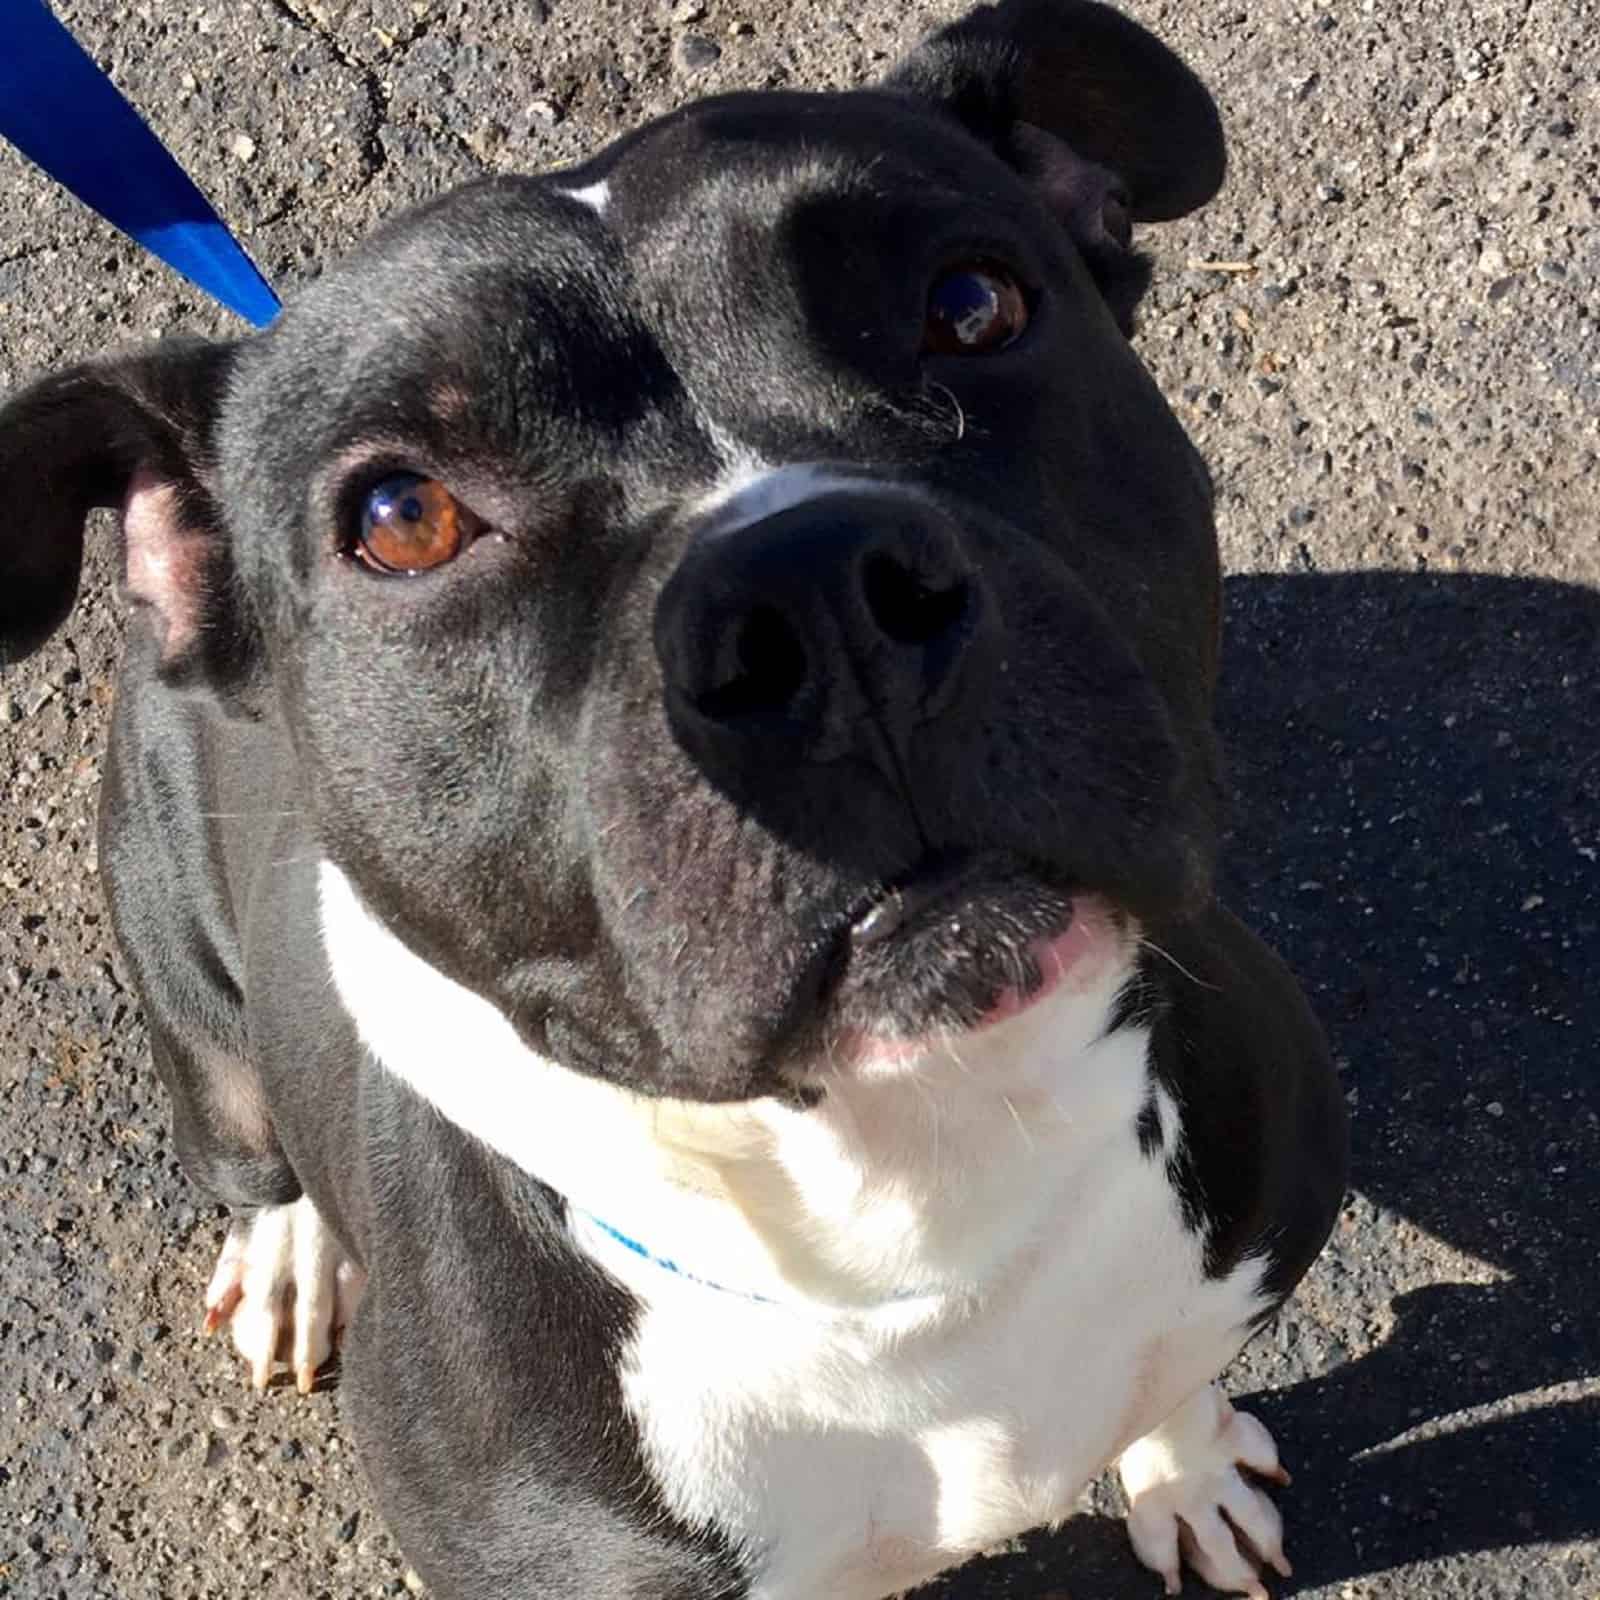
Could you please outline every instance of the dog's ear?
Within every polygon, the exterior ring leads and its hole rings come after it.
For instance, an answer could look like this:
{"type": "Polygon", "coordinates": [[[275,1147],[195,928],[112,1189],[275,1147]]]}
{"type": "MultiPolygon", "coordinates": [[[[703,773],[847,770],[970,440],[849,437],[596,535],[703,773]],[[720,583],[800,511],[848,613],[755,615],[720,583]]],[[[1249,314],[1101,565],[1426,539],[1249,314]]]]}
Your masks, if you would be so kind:
{"type": "Polygon", "coordinates": [[[1201,82],[1168,48],[1135,22],[1094,0],[1003,0],[977,9],[925,41],[891,73],[885,87],[935,103],[1030,179],[1073,235],[1125,326],[1147,276],[1131,254],[1131,222],[1174,219],[1199,207],[1217,193],[1226,171],[1225,141],[1215,103],[1201,82]]]}
{"type": "Polygon", "coordinates": [[[125,584],[130,600],[150,608],[162,647],[161,674],[172,683],[206,682],[218,687],[236,686],[248,672],[249,647],[216,494],[214,429],[237,349],[230,344],[183,341],[142,353],[78,366],[41,380],[0,408],[0,503],[6,510],[0,537],[0,667],[33,652],[65,620],[77,592],[86,517],[97,506],[120,511],[125,584]]]}

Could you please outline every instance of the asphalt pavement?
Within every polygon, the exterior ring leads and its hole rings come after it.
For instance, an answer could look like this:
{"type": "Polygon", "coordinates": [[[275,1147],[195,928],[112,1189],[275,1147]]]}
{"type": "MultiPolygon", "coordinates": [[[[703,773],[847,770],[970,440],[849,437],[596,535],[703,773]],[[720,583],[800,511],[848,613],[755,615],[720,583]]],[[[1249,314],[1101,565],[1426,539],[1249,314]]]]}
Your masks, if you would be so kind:
{"type": "MultiPolygon", "coordinates": [[[[1140,2],[1129,7],[1197,66],[1223,105],[1234,157],[1225,193],[1197,217],[1143,234],[1158,266],[1137,344],[1217,473],[1228,604],[1223,728],[1236,792],[1224,892],[1300,972],[1333,1039],[1354,1120],[1354,1187],[1330,1245],[1288,1311],[1239,1360],[1230,1384],[1273,1428],[1296,1478],[1280,1496],[1298,1575],[1276,1592],[1305,1597],[1600,1597],[1600,523],[1600,9],[1590,0],[1140,2]]],[[[175,1167],[138,1009],[108,934],[94,874],[93,808],[121,627],[107,527],[97,526],[80,605],[66,633],[0,681],[0,1560],[0,1597],[185,1600],[408,1594],[415,1582],[375,1517],[340,1418],[338,1388],[253,1395],[229,1349],[198,1337],[200,1296],[224,1223],[175,1167]]],[[[958,4],[827,0],[349,0],[71,1],[57,9],[158,128],[286,295],[395,210],[484,170],[530,170],[574,160],[645,117],[712,89],[859,85],[958,4]]],[[[0,149],[0,391],[58,365],[179,331],[231,334],[230,319],[0,149]]],[[[1111,1488],[1099,1484],[1079,1517],[926,1590],[936,1600],[1143,1600],[1159,1587],[1128,1555],[1111,1488]]]]}

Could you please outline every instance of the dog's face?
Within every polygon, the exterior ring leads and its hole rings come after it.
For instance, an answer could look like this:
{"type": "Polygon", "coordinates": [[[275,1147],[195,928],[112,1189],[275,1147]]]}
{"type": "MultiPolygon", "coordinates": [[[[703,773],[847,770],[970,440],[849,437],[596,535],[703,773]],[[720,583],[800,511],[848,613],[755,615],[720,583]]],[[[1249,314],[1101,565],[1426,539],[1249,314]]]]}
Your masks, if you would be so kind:
{"type": "Polygon", "coordinates": [[[741,95],[699,103],[636,132],[575,172],[477,183],[399,220],[298,298],[270,331],[232,345],[161,352],[48,379],[0,415],[0,481],[27,524],[0,556],[0,642],[36,643],[70,604],[87,504],[123,505],[129,586],[164,641],[164,674],[242,715],[283,718],[314,835],[378,918],[428,961],[498,1006],[534,1048],[568,1065],[656,1092],[713,1100],[802,1088],[808,1065],[852,1039],[970,1027],[1039,983],[1038,960],[1092,893],[1143,919],[1178,913],[1206,895],[1215,824],[1211,709],[1218,585],[1207,475],[1124,337],[1146,268],[1127,246],[1128,220],[1175,215],[1209,196],[1221,176],[1221,140],[1208,96],[1150,36],[1100,7],[1036,2],[983,10],[926,45],[881,89],[847,95],[741,95]]]}

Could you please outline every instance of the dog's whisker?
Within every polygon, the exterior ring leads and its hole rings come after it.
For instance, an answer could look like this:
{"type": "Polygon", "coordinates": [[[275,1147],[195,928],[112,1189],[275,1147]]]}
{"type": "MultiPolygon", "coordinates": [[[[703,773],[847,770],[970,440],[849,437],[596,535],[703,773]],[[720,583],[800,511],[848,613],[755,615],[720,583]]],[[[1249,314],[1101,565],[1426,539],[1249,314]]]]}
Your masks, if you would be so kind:
{"type": "Polygon", "coordinates": [[[952,443],[959,443],[964,440],[967,429],[967,418],[958,396],[944,384],[931,380],[926,385],[930,392],[941,394],[948,400],[955,414],[955,431],[952,443]]]}
{"type": "Polygon", "coordinates": [[[1147,936],[1141,936],[1139,942],[1142,948],[1147,949],[1167,962],[1185,978],[1198,987],[1214,993],[1222,993],[1220,987],[1199,978],[1166,950],[1147,936]]]}
{"type": "Polygon", "coordinates": [[[1035,1141],[1011,1097],[1002,1093],[1000,1097],[1021,1137],[1024,1148],[1031,1154],[1035,1148],[1035,1141]]]}

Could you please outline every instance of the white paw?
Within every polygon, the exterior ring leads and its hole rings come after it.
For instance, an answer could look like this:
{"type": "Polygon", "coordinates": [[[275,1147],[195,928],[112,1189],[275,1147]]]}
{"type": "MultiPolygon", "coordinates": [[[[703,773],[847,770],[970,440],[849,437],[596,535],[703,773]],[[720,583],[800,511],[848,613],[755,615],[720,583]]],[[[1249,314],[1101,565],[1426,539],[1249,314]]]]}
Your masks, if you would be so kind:
{"type": "Polygon", "coordinates": [[[350,1321],[365,1283],[363,1270],[345,1256],[308,1197],[291,1204],[268,1208],[232,1223],[206,1292],[203,1330],[208,1334],[229,1322],[234,1344],[249,1365],[253,1386],[265,1389],[280,1358],[290,1361],[300,1393],[311,1393],[317,1370],[333,1352],[338,1334],[350,1321]]]}
{"type": "Polygon", "coordinates": [[[1180,1559],[1215,1589],[1269,1600],[1260,1571],[1267,1565],[1287,1578],[1292,1571],[1282,1549],[1282,1520],[1273,1502],[1241,1469],[1283,1485],[1289,1483],[1268,1430],[1251,1415],[1235,1411],[1217,1386],[1207,1385],[1155,1430],[1130,1446],[1119,1459],[1119,1472],[1130,1502],[1128,1528],[1135,1553],[1144,1564],[1163,1577],[1169,1595],[1181,1589],[1180,1559]]]}

